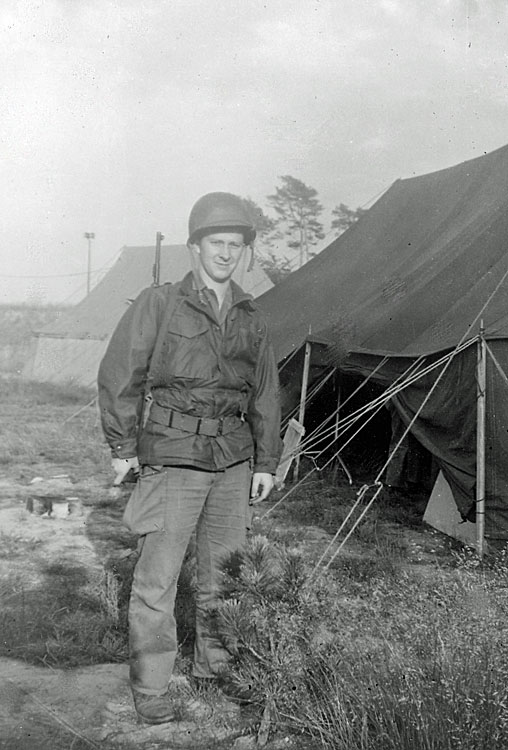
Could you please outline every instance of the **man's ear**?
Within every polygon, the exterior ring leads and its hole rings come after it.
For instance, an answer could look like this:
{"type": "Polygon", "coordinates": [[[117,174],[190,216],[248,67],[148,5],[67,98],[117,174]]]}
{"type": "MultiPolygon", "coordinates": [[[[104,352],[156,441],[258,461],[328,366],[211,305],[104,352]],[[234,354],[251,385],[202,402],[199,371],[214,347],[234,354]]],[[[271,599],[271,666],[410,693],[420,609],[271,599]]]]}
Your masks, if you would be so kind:
{"type": "Polygon", "coordinates": [[[194,251],[199,254],[200,252],[200,248],[199,244],[195,243],[189,243],[188,241],[187,245],[188,249],[194,251]]]}

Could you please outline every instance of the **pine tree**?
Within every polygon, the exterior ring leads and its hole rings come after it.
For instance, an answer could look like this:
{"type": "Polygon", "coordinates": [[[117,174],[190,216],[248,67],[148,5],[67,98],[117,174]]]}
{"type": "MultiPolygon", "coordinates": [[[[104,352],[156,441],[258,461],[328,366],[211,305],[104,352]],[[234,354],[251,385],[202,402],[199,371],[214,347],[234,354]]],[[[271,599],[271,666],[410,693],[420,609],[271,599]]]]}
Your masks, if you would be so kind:
{"type": "Polygon", "coordinates": [[[257,233],[256,238],[255,255],[260,265],[273,283],[277,284],[284,278],[291,273],[290,260],[285,256],[280,256],[277,251],[282,239],[282,235],[277,226],[277,221],[266,215],[262,208],[253,200],[249,197],[244,199],[244,201],[250,214],[257,233]]]}
{"type": "Polygon", "coordinates": [[[258,242],[260,241],[264,244],[270,244],[273,240],[273,236],[277,228],[275,220],[265,214],[262,208],[251,198],[248,197],[243,199],[256,230],[258,242]]]}
{"type": "Polygon", "coordinates": [[[277,215],[277,224],[281,231],[288,237],[287,244],[290,248],[298,251],[299,267],[307,262],[313,253],[312,248],[324,237],[323,226],[319,220],[323,207],[317,196],[317,191],[290,175],[280,177],[282,185],[276,188],[276,192],[266,198],[277,215]]]}
{"type": "Polygon", "coordinates": [[[258,743],[262,734],[266,735],[278,725],[300,726],[298,719],[304,706],[309,703],[307,684],[314,660],[328,647],[323,634],[332,632],[336,618],[335,611],[331,612],[329,598],[334,598],[329,579],[323,578],[309,586],[308,577],[309,573],[302,549],[278,546],[262,536],[252,536],[242,551],[232,556],[223,566],[222,599],[210,617],[210,624],[215,635],[232,656],[221,676],[222,683],[228,686],[229,694],[257,708],[261,721],[258,743]]]}
{"type": "Polygon", "coordinates": [[[331,223],[331,229],[335,231],[336,236],[338,236],[355,224],[367,211],[359,206],[356,210],[349,208],[345,203],[341,203],[333,209],[332,212],[333,219],[331,223]]]}

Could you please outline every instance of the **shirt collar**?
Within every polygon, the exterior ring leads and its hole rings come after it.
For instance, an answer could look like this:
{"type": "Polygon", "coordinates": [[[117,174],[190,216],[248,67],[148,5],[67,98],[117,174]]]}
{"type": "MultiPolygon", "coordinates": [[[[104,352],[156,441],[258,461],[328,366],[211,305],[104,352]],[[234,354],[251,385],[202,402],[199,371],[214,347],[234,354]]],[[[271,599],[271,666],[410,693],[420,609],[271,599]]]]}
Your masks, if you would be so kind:
{"type": "MultiPolygon", "coordinates": [[[[192,291],[198,291],[208,289],[199,275],[190,271],[184,278],[182,282],[182,290],[185,294],[189,294],[192,291]]],[[[231,304],[236,304],[239,302],[250,302],[252,307],[254,307],[252,295],[245,293],[239,285],[232,279],[229,286],[228,294],[231,294],[231,304]]]]}

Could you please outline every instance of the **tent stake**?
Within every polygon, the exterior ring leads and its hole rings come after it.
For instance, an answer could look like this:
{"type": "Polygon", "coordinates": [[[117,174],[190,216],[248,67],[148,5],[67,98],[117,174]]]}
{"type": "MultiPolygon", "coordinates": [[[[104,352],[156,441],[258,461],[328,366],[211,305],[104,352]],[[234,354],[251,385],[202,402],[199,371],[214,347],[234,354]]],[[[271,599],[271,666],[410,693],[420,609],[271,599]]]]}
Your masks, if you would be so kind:
{"type": "MultiPolygon", "coordinates": [[[[307,394],[309,374],[311,354],[311,342],[307,341],[305,345],[305,351],[303,369],[301,391],[298,421],[303,427],[304,422],[307,394]]],[[[296,483],[298,479],[300,459],[299,454],[295,458],[295,463],[293,473],[293,479],[296,483]]]]}
{"type": "Polygon", "coordinates": [[[476,484],[476,533],[477,551],[479,558],[483,560],[484,550],[485,520],[485,442],[486,420],[486,346],[483,319],[480,323],[480,329],[477,347],[477,417],[476,484]]]}

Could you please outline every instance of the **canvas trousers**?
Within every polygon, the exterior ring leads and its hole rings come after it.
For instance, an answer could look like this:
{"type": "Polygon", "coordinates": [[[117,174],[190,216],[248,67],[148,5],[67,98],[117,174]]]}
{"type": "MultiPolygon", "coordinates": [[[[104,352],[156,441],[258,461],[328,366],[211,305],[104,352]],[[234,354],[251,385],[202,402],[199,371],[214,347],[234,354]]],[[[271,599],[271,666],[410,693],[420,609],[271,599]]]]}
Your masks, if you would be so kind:
{"type": "Polygon", "coordinates": [[[249,461],[245,461],[221,471],[206,471],[183,467],[148,467],[140,481],[141,496],[145,495],[152,524],[155,506],[159,515],[156,530],[142,535],[140,542],[140,554],[134,572],[129,609],[130,680],[132,688],[146,694],[159,695],[165,692],[172,674],[178,646],[174,608],[179,574],[192,533],[196,531],[197,590],[196,595],[196,634],[194,656],[194,675],[201,677],[213,677],[227,661],[227,653],[209,631],[206,614],[216,604],[219,594],[222,563],[229,555],[242,547],[245,541],[251,476],[249,461]]]}

